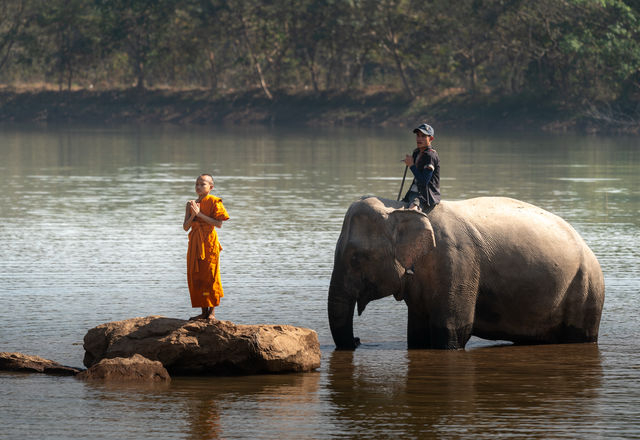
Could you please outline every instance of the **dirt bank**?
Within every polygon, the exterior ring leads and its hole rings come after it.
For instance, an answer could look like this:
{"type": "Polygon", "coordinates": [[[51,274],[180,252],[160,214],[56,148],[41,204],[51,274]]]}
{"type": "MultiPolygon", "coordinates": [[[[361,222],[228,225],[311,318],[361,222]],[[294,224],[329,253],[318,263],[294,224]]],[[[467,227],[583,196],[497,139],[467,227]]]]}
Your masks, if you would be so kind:
{"type": "Polygon", "coordinates": [[[69,123],[108,124],[159,123],[209,125],[244,124],[327,126],[407,126],[423,120],[439,125],[445,124],[453,128],[506,128],[518,130],[571,131],[615,131],[638,132],[640,123],[628,124],[624,127],[611,123],[607,124],[595,118],[544,99],[518,98],[505,99],[491,96],[458,94],[445,97],[410,99],[396,92],[365,92],[355,93],[325,92],[317,94],[309,93],[277,93],[271,101],[258,92],[213,94],[205,90],[173,91],[159,90],[62,91],[38,90],[19,91],[0,88],[0,123],[69,123]]]}

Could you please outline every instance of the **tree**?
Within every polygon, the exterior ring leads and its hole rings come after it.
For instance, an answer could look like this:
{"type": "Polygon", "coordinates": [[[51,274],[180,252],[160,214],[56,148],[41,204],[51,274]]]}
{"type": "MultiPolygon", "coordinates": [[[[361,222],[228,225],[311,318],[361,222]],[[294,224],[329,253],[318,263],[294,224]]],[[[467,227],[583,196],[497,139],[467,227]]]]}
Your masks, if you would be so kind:
{"type": "Polygon", "coordinates": [[[144,89],[148,67],[148,64],[154,62],[153,57],[161,51],[161,43],[164,38],[164,33],[174,15],[177,0],[96,0],[101,19],[104,48],[109,51],[118,50],[124,50],[128,57],[130,65],[136,79],[136,88],[140,90],[144,89]]]}
{"type": "Polygon", "coordinates": [[[42,32],[39,38],[39,50],[44,52],[46,58],[51,58],[54,68],[57,72],[59,89],[66,83],[67,89],[70,90],[74,76],[80,68],[91,63],[95,56],[99,37],[95,32],[97,19],[91,0],[69,0],[65,1],[51,1],[44,4],[37,14],[37,22],[42,32]]]}
{"type": "Polygon", "coordinates": [[[378,38],[382,46],[388,53],[392,57],[392,61],[402,82],[405,91],[411,98],[415,98],[415,93],[410,83],[406,68],[405,56],[404,48],[409,42],[405,35],[407,31],[411,29],[415,22],[414,8],[411,7],[410,2],[403,0],[384,0],[378,3],[377,10],[377,16],[373,23],[372,29],[378,38]]]}
{"type": "Polygon", "coordinates": [[[269,89],[263,68],[267,61],[268,57],[266,56],[268,49],[266,44],[269,40],[269,23],[264,20],[265,15],[259,2],[251,0],[240,0],[235,2],[231,9],[233,21],[237,23],[235,36],[241,41],[250,62],[254,70],[259,84],[268,99],[272,100],[273,96],[269,89]]]}
{"type": "Polygon", "coordinates": [[[0,72],[9,60],[12,52],[24,29],[25,29],[32,18],[28,12],[29,6],[28,0],[3,0],[0,4],[0,72]]]}
{"type": "Polygon", "coordinates": [[[226,0],[196,0],[194,1],[184,2],[181,6],[187,14],[193,26],[190,34],[193,50],[194,59],[198,58],[197,52],[201,52],[200,57],[203,61],[203,68],[211,90],[216,91],[219,85],[221,75],[224,69],[226,56],[228,52],[228,33],[226,24],[229,19],[229,10],[226,0]]]}

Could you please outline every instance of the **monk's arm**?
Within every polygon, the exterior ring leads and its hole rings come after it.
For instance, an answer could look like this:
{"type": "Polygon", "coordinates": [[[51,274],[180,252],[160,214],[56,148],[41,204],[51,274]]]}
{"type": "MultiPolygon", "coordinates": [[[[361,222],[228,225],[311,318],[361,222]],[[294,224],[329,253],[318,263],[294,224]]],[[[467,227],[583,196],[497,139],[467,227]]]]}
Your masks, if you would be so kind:
{"type": "Polygon", "coordinates": [[[197,213],[197,217],[209,224],[210,224],[221,229],[223,221],[221,220],[217,220],[211,217],[207,216],[201,212],[197,213]]]}
{"type": "Polygon", "coordinates": [[[192,221],[196,216],[192,211],[190,208],[190,202],[187,202],[185,213],[185,217],[183,223],[183,228],[186,232],[190,229],[192,221]]]}

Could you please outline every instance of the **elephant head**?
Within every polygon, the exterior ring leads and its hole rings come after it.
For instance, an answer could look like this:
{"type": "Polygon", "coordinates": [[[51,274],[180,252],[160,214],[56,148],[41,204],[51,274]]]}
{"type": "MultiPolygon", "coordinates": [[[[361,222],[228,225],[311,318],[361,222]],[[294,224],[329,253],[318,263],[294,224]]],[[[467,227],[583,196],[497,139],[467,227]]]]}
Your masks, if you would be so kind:
{"type": "Polygon", "coordinates": [[[403,203],[371,197],[367,197],[353,203],[346,214],[335,251],[334,264],[328,295],[328,310],[330,327],[335,344],[340,349],[354,349],[358,343],[353,334],[353,315],[356,304],[359,316],[370,301],[393,295],[398,301],[403,298],[403,277],[407,269],[411,268],[415,261],[432,250],[435,246],[434,232],[427,216],[421,212],[404,209],[403,203]]]}

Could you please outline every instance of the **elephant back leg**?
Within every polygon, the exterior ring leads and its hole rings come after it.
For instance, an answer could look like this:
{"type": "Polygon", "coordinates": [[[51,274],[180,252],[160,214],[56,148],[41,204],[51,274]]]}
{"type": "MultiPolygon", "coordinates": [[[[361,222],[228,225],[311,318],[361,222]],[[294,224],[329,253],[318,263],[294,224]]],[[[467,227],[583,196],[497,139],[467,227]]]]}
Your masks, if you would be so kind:
{"type": "Polygon", "coordinates": [[[553,340],[559,343],[572,343],[597,342],[599,326],[604,299],[604,284],[601,271],[587,271],[582,265],[567,289],[563,305],[564,316],[561,323],[555,330],[553,340]]]}

